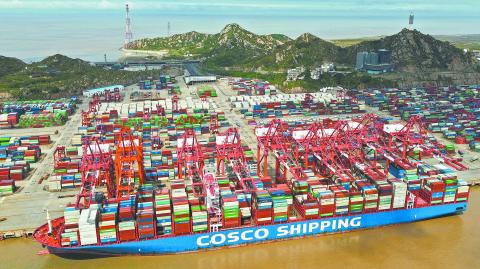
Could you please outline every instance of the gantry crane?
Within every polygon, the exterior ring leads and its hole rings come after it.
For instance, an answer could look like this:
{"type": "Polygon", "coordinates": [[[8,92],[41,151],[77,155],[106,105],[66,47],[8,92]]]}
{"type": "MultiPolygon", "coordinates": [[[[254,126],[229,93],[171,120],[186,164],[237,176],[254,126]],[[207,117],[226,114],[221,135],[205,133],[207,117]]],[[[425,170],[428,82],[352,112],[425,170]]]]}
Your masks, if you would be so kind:
{"type": "Polygon", "coordinates": [[[98,139],[86,140],[83,146],[83,153],[81,169],[82,177],[82,185],[76,200],[76,208],[88,208],[93,198],[95,187],[106,184],[109,197],[114,197],[115,193],[115,186],[113,182],[112,171],[112,164],[111,153],[99,143],[98,139]]]}
{"type": "Polygon", "coordinates": [[[140,137],[134,136],[128,127],[121,127],[115,137],[116,143],[115,162],[116,184],[116,197],[120,199],[133,194],[138,180],[138,185],[142,185],[144,182],[143,151],[142,142],[140,137]]]}
{"type": "Polygon", "coordinates": [[[217,172],[221,175],[225,175],[225,164],[228,163],[232,168],[237,178],[237,184],[245,191],[249,192],[257,190],[256,184],[251,176],[250,168],[249,169],[243,148],[241,144],[240,136],[237,128],[228,128],[225,133],[216,136],[217,164],[217,172]]]}

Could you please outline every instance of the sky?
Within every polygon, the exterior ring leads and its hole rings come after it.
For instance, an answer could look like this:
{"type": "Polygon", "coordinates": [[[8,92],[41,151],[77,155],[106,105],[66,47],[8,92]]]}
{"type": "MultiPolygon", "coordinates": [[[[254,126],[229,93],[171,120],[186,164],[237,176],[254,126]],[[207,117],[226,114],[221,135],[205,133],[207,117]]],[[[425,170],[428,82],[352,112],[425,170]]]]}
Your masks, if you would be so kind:
{"type": "Polygon", "coordinates": [[[128,1],[116,0],[51,0],[47,1],[33,0],[0,0],[0,8],[5,9],[22,9],[26,8],[41,9],[101,9],[105,10],[122,8],[125,3],[129,3],[134,9],[165,9],[173,11],[190,10],[200,10],[208,8],[221,9],[229,9],[233,8],[242,9],[251,9],[253,8],[262,10],[269,9],[290,11],[295,10],[323,11],[327,10],[334,11],[390,11],[394,10],[399,11],[422,11],[447,13],[450,12],[458,12],[465,15],[478,15],[479,8],[480,4],[478,0],[458,0],[456,1],[446,0],[349,0],[258,0],[254,1],[250,0],[218,0],[214,1],[194,0],[170,0],[166,1],[162,0],[155,1],[147,0],[128,1]]]}
{"type": "Polygon", "coordinates": [[[135,39],[168,35],[167,24],[171,24],[171,34],[187,32],[193,30],[209,33],[219,32],[226,24],[236,22],[248,30],[258,34],[282,33],[294,38],[307,31],[325,39],[349,38],[395,34],[408,25],[408,17],[412,11],[415,15],[415,28],[427,34],[480,34],[480,0],[291,0],[218,0],[214,1],[196,0],[138,0],[134,1],[112,0],[0,0],[0,55],[19,57],[27,61],[37,60],[55,53],[59,53],[90,60],[102,60],[105,53],[116,58],[124,41],[125,18],[124,7],[126,1],[131,7],[131,14],[133,34],[135,39]]]}

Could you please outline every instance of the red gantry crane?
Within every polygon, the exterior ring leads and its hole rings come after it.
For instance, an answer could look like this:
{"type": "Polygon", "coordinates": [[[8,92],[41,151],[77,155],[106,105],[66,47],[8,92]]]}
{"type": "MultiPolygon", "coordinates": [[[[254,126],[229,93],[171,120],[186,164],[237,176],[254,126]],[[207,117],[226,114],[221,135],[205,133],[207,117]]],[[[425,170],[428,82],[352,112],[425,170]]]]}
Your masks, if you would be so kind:
{"type": "Polygon", "coordinates": [[[131,130],[127,127],[121,127],[120,131],[116,135],[115,171],[116,173],[116,197],[120,199],[133,194],[138,180],[138,185],[142,185],[144,182],[143,151],[141,139],[138,137],[133,135],[131,130]]]}
{"type": "Polygon", "coordinates": [[[83,153],[81,169],[82,177],[82,185],[76,200],[76,208],[88,208],[93,198],[95,187],[106,184],[107,186],[109,196],[114,198],[115,192],[114,193],[115,187],[113,183],[112,170],[112,162],[111,155],[106,146],[101,146],[107,144],[102,144],[96,139],[89,140],[85,141],[83,148],[83,153]]]}
{"type": "Polygon", "coordinates": [[[225,166],[227,162],[232,168],[237,178],[237,184],[244,190],[249,192],[254,191],[257,189],[256,185],[251,175],[241,142],[239,133],[237,128],[230,128],[224,133],[216,136],[217,162],[217,172],[221,175],[225,175],[225,166]]]}

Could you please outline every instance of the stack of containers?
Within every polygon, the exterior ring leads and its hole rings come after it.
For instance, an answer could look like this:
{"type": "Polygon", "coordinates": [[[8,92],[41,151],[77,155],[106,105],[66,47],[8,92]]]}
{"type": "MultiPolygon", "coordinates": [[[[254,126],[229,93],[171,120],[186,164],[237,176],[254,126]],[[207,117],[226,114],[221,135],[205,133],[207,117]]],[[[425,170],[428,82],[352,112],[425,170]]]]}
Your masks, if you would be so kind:
{"type": "Polygon", "coordinates": [[[200,200],[200,199],[194,196],[193,192],[189,192],[188,195],[190,206],[192,217],[192,231],[195,232],[203,232],[208,230],[208,213],[206,209],[206,205],[203,204],[200,200]]]}
{"type": "Polygon", "coordinates": [[[118,230],[119,240],[123,242],[127,241],[131,241],[136,239],[135,216],[136,206],[135,208],[136,202],[136,195],[131,195],[128,199],[119,202],[118,215],[119,222],[118,223],[118,230]]]}
{"type": "Polygon", "coordinates": [[[335,186],[330,186],[330,190],[334,193],[335,201],[335,215],[344,215],[348,214],[349,210],[349,192],[342,186],[341,185],[337,186],[333,185],[335,186]]]}
{"type": "Polygon", "coordinates": [[[287,222],[289,218],[289,207],[288,200],[289,198],[286,192],[282,189],[269,189],[269,192],[271,196],[273,204],[273,223],[287,222]]]}
{"type": "Polygon", "coordinates": [[[444,182],[445,186],[445,193],[443,203],[448,203],[455,202],[455,200],[457,192],[458,184],[457,176],[450,176],[446,175],[448,176],[440,176],[441,180],[444,182]]]}
{"type": "Polygon", "coordinates": [[[423,187],[420,192],[420,196],[427,202],[432,205],[442,204],[444,195],[445,187],[445,183],[441,180],[437,178],[429,178],[431,179],[426,179],[423,187]]]}
{"type": "Polygon", "coordinates": [[[118,204],[108,204],[104,206],[101,210],[99,226],[99,234],[101,244],[109,243],[113,243],[117,241],[117,232],[116,225],[118,208],[118,204]]]}
{"type": "Polygon", "coordinates": [[[335,200],[334,193],[330,190],[328,189],[324,189],[318,192],[318,198],[320,205],[320,217],[330,217],[334,215],[335,211],[335,200]]]}
{"type": "Polygon", "coordinates": [[[251,223],[251,215],[252,217],[251,210],[251,194],[242,192],[238,192],[236,193],[239,204],[240,211],[241,217],[241,224],[243,225],[247,225],[251,223]]]}
{"type": "Polygon", "coordinates": [[[64,222],[65,226],[64,230],[61,235],[61,245],[66,247],[73,246],[77,246],[78,244],[78,227],[80,215],[80,210],[77,210],[75,207],[71,206],[67,206],[64,210],[64,222]]]}
{"type": "Polygon", "coordinates": [[[228,228],[237,227],[240,225],[240,213],[239,202],[237,196],[228,188],[221,188],[220,193],[220,200],[222,211],[223,217],[222,215],[223,222],[222,224],[224,228],[228,228]]]}
{"type": "Polygon", "coordinates": [[[61,238],[61,246],[64,247],[68,247],[77,246],[78,244],[78,228],[75,230],[69,229],[65,229],[63,233],[62,231],[61,238]]]}
{"type": "Polygon", "coordinates": [[[388,184],[377,184],[377,188],[379,197],[378,210],[387,210],[391,209],[392,203],[392,195],[393,189],[392,185],[387,183],[388,184]]]}
{"type": "MultiPolygon", "coordinates": [[[[15,181],[11,180],[0,180],[0,196],[4,195],[13,194],[15,190],[15,181]]],[[[1,173],[1,169],[0,171],[1,173]]],[[[7,171],[8,173],[8,170],[7,171]]]]}
{"type": "Polygon", "coordinates": [[[462,180],[458,180],[457,191],[456,198],[456,202],[465,202],[468,200],[469,192],[469,187],[466,181],[462,180]]]}
{"type": "Polygon", "coordinates": [[[187,194],[185,190],[185,184],[180,180],[176,180],[171,182],[171,188],[172,188],[171,192],[173,208],[174,222],[174,228],[173,230],[176,235],[187,234],[191,232],[191,226],[190,211],[188,199],[187,194]]]}
{"type": "Polygon", "coordinates": [[[255,219],[255,225],[260,225],[271,224],[272,222],[272,209],[273,203],[272,198],[268,192],[269,191],[263,190],[259,190],[255,191],[254,199],[255,219]]]}
{"type": "Polygon", "coordinates": [[[315,198],[308,193],[308,182],[305,190],[304,184],[297,184],[298,187],[295,189],[296,181],[294,182],[294,194],[295,192],[294,201],[294,205],[296,209],[304,219],[311,219],[318,218],[319,214],[319,204],[315,198]]]}
{"type": "Polygon", "coordinates": [[[32,114],[28,113],[20,117],[19,127],[24,128],[41,128],[57,126],[61,126],[65,124],[68,118],[66,111],[58,111],[54,112],[43,112],[40,114],[32,114]]]}
{"type": "Polygon", "coordinates": [[[94,245],[98,244],[97,229],[98,218],[99,212],[99,204],[91,204],[89,208],[81,211],[79,221],[79,226],[80,242],[82,246],[89,245],[94,245]]]}
{"type": "Polygon", "coordinates": [[[167,188],[160,190],[155,190],[155,205],[156,223],[157,235],[168,235],[172,234],[172,212],[170,194],[167,188]]]}
{"type": "Polygon", "coordinates": [[[351,214],[358,213],[362,213],[363,211],[364,203],[364,199],[362,195],[362,192],[356,188],[351,187],[349,191],[350,205],[349,211],[351,214]]]}
{"type": "Polygon", "coordinates": [[[363,181],[355,181],[354,184],[357,188],[361,190],[365,201],[364,211],[367,212],[372,212],[377,211],[378,207],[378,191],[375,187],[375,186],[367,182],[363,181]]]}
{"type": "Polygon", "coordinates": [[[139,239],[143,239],[152,238],[156,235],[155,223],[154,219],[155,217],[154,213],[153,198],[153,185],[143,185],[139,187],[137,194],[138,194],[138,198],[136,220],[138,235],[139,239]]]}
{"type": "Polygon", "coordinates": [[[389,181],[392,185],[393,191],[393,200],[392,207],[393,209],[404,208],[406,204],[407,188],[407,184],[401,180],[400,179],[392,178],[394,179],[389,179],[389,181]]]}

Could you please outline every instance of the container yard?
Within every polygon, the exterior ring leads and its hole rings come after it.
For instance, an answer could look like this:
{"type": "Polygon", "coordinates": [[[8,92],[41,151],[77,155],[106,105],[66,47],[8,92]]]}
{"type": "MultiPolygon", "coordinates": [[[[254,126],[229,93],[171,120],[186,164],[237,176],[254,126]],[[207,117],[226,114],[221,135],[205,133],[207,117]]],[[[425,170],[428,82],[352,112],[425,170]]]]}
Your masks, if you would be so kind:
{"type": "Polygon", "coordinates": [[[74,113],[76,108],[77,99],[74,97],[68,100],[44,100],[30,101],[6,102],[0,103],[0,128],[40,128],[58,126],[64,125],[68,119],[68,117],[74,113]]]}
{"type": "Polygon", "coordinates": [[[264,95],[268,96],[272,95],[276,95],[277,89],[272,84],[271,86],[269,82],[256,79],[240,78],[229,78],[224,81],[231,86],[231,90],[237,94],[235,95],[244,96],[255,96],[264,95]]]}
{"type": "MultiPolygon", "coordinates": [[[[403,119],[407,119],[414,115],[420,115],[425,118],[425,122],[432,132],[442,134],[444,138],[449,140],[456,144],[468,144],[471,149],[478,152],[480,149],[479,140],[480,142],[479,130],[477,127],[477,118],[479,117],[478,104],[478,86],[475,85],[471,86],[445,87],[436,87],[416,88],[408,90],[389,89],[373,90],[357,95],[358,99],[365,99],[365,104],[377,107],[383,110],[387,110],[394,115],[399,116],[403,119]]],[[[454,145],[448,146],[453,149],[454,145]]]]}
{"type": "MultiPolygon", "coordinates": [[[[302,236],[353,230],[387,225],[411,221],[408,212],[416,211],[418,220],[461,212],[468,201],[473,170],[458,154],[434,135],[420,115],[404,121],[366,113],[373,110],[362,98],[346,96],[343,90],[325,89],[313,94],[255,96],[236,96],[222,82],[208,84],[208,89],[214,89],[218,97],[198,96],[198,87],[188,87],[180,83],[181,95],[166,94],[157,100],[132,101],[128,97],[139,89],[138,85],[125,88],[120,100],[93,96],[85,101],[81,110],[68,122],[69,133],[56,141],[47,152],[51,164],[43,174],[50,174],[40,184],[37,176],[32,176],[31,185],[38,185],[36,195],[51,197],[38,212],[30,229],[40,226],[34,236],[53,253],[77,254],[87,252],[101,255],[132,254],[128,246],[144,249],[145,254],[176,253],[229,245],[233,246],[302,236]],[[160,247],[181,238],[185,242],[168,251],[160,247]],[[48,228],[45,209],[49,209],[53,236],[45,235],[48,228]],[[149,242],[153,242],[161,248],[147,250],[149,242]],[[310,228],[305,232],[295,230],[303,225],[310,228]],[[298,119],[303,116],[311,116],[307,122],[298,119]]],[[[8,192],[17,182],[6,179],[0,189],[8,192]]],[[[12,204],[19,191],[3,203],[12,204]]],[[[4,222],[15,228],[14,217],[4,222]]]]}

